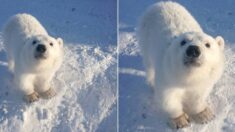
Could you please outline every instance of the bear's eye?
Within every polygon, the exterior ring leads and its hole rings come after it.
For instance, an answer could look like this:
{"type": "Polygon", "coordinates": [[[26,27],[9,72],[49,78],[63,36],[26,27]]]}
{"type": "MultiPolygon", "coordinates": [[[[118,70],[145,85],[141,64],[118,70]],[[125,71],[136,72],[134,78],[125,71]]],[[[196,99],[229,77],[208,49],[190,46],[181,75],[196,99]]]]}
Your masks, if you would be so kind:
{"type": "Polygon", "coordinates": [[[50,46],[53,46],[53,43],[50,43],[50,46]]]}
{"type": "Polygon", "coordinates": [[[182,40],[180,44],[182,45],[180,46],[183,46],[187,43],[186,40],[182,40]]]}
{"type": "Polygon", "coordinates": [[[31,43],[34,45],[38,42],[35,40],[31,43]]]}
{"type": "Polygon", "coordinates": [[[208,43],[207,43],[204,45],[208,48],[210,48],[210,44],[208,43]]]}

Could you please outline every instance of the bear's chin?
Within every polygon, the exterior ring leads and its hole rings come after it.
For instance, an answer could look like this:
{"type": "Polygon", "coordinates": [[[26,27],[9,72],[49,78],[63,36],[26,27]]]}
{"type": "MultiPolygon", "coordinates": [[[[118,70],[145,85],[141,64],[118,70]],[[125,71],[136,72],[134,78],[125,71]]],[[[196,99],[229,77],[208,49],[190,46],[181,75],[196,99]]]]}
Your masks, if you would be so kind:
{"type": "Polygon", "coordinates": [[[198,59],[194,59],[184,58],[183,62],[184,66],[189,67],[200,67],[202,64],[200,60],[198,59]]]}
{"type": "Polygon", "coordinates": [[[34,58],[37,60],[46,60],[47,58],[48,57],[44,54],[35,54],[34,58]]]}

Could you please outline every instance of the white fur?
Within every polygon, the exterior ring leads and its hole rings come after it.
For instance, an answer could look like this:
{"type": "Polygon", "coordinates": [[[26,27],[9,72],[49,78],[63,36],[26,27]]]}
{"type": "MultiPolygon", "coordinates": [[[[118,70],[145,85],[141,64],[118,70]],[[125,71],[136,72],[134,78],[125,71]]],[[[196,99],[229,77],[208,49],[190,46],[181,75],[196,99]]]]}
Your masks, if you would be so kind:
{"type": "Polygon", "coordinates": [[[39,92],[43,92],[47,91],[50,87],[50,83],[55,73],[60,66],[63,59],[63,41],[61,38],[55,39],[53,37],[49,36],[47,32],[43,27],[38,21],[37,19],[32,16],[28,14],[17,14],[9,19],[5,27],[3,32],[4,42],[7,52],[9,69],[14,75],[14,80],[17,85],[24,93],[26,95],[32,94],[34,91],[39,92]],[[46,59],[41,60],[35,59],[35,48],[39,43],[45,45],[47,49],[46,52],[46,59]],[[33,45],[32,42],[36,39],[37,43],[33,45]],[[50,46],[51,41],[53,44],[53,46],[50,46]]]}
{"type": "Polygon", "coordinates": [[[168,1],[169,2],[160,2],[155,4],[148,9],[141,18],[138,28],[138,37],[147,74],[147,79],[154,88],[155,92],[155,100],[161,103],[164,110],[168,113],[171,118],[177,118],[185,112],[191,114],[195,114],[204,110],[207,105],[206,100],[215,83],[217,82],[223,72],[224,62],[224,53],[223,55],[224,42],[221,36],[214,38],[204,33],[200,26],[197,22],[185,8],[177,3],[168,1]],[[184,66],[183,59],[186,50],[189,45],[195,45],[199,46],[201,53],[199,60],[201,64],[199,67],[190,66],[190,67],[184,66]],[[189,40],[183,47],[180,44],[183,39],[189,40]],[[210,49],[205,46],[206,42],[210,43],[210,49]]]}

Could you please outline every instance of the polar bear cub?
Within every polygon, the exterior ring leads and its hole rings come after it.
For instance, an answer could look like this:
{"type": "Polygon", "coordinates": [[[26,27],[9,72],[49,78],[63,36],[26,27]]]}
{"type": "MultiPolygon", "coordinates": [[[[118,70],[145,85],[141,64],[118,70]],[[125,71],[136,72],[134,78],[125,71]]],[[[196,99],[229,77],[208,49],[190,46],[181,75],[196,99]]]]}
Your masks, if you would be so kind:
{"type": "Polygon", "coordinates": [[[155,93],[155,100],[158,101],[163,109],[168,114],[171,119],[171,125],[177,128],[182,128],[189,125],[189,116],[192,116],[192,119],[199,123],[205,123],[213,119],[213,114],[206,102],[206,100],[214,85],[222,75],[224,66],[224,42],[223,38],[219,36],[214,38],[203,32],[203,31],[198,23],[184,7],[177,3],[168,1],[169,2],[159,2],[150,7],[143,15],[140,20],[137,33],[146,69],[148,82],[154,87],[155,93]]]}
{"type": "Polygon", "coordinates": [[[14,77],[14,81],[19,88],[26,96],[27,101],[32,102],[37,101],[40,96],[44,98],[51,98],[56,94],[54,90],[50,84],[53,77],[55,73],[59,68],[62,62],[63,58],[63,41],[60,37],[56,39],[50,36],[44,28],[39,22],[36,18],[28,14],[17,14],[9,19],[9,20],[5,26],[3,33],[3,37],[8,59],[8,64],[9,70],[13,73],[14,77]]]}

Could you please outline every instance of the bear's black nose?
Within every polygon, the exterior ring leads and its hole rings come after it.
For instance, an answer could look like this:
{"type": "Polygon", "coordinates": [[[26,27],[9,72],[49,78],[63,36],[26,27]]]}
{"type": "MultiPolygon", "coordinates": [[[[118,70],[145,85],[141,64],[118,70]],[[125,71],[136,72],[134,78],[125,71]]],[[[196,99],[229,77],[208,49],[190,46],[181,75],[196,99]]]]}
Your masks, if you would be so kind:
{"type": "Polygon", "coordinates": [[[192,45],[188,47],[186,51],[186,53],[187,57],[194,58],[195,58],[199,57],[200,53],[200,50],[198,46],[192,45]]]}
{"type": "Polygon", "coordinates": [[[46,46],[41,44],[39,44],[36,49],[36,51],[40,53],[44,53],[46,50],[46,46]]]}

